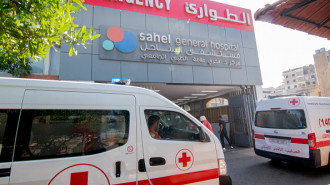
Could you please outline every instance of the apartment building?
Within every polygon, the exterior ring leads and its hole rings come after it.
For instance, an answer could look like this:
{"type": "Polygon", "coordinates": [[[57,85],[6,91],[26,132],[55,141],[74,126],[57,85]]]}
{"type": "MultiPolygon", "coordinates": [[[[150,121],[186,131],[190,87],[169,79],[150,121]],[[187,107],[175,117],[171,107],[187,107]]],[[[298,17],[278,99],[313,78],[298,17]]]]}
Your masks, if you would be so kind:
{"type": "Polygon", "coordinates": [[[325,97],[329,97],[330,95],[330,50],[326,51],[325,48],[321,48],[321,49],[315,51],[315,54],[313,55],[314,59],[314,62],[318,80],[319,81],[320,89],[321,96],[325,97]]]}
{"type": "Polygon", "coordinates": [[[262,92],[263,96],[262,94],[262,99],[271,99],[269,98],[276,95],[275,91],[276,92],[275,90],[277,90],[273,87],[269,87],[267,88],[262,88],[262,92]]]}
{"type": "Polygon", "coordinates": [[[283,72],[282,71],[284,90],[284,94],[298,94],[296,93],[304,94],[310,96],[320,96],[319,89],[319,87],[316,72],[314,67],[315,66],[311,64],[309,65],[287,70],[283,72]]]}

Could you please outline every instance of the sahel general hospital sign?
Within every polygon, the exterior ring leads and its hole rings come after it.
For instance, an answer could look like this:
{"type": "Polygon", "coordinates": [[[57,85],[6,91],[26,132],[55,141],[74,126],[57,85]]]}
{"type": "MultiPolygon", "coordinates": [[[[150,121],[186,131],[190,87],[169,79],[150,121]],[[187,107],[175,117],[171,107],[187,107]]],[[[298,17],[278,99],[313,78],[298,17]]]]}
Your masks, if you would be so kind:
{"type": "Polygon", "coordinates": [[[85,0],[85,4],[100,6],[111,8],[124,10],[141,13],[183,20],[208,24],[253,32],[254,31],[252,19],[252,15],[250,10],[228,5],[212,1],[192,0],[187,1],[181,0],[113,0],[85,0]]]}
{"type": "MultiPolygon", "coordinates": [[[[100,59],[109,60],[114,60],[158,63],[209,66],[220,67],[241,68],[241,50],[238,43],[224,41],[195,38],[173,34],[131,29],[125,29],[117,27],[113,25],[100,26],[100,45],[99,55],[100,59]]],[[[210,1],[206,1],[188,0],[190,1],[174,0],[85,0],[86,4],[94,5],[140,13],[172,18],[188,21],[201,23],[253,32],[253,24],[250,10],[245,9],[210,1]]]]}
{"type": "Polygon", "coordinates": [[[189,65],[195,65],[220,67],[241,68],[241,52],[238,43],[198,39],[186,38],[182,36],[168,34],[162,34],[154,32],[139,31],[131,29],[131,30],[124,29],[114,26],[101,26],[100,31],[101,35],[100,40],[100,48],[104,48],[100,50],[100,59],[124,60],[129,61],[151,62],[156,63],[167,63],[189,65]]]}

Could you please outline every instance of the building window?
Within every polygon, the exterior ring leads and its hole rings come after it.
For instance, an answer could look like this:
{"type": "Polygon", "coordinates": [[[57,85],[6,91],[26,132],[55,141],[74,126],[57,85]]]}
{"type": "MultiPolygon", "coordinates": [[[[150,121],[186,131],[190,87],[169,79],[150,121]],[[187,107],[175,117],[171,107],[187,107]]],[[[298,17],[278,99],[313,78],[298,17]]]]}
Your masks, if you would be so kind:
{"type": "MultiPolygon", "coordinates": [[[[207,101],[206,107],[209,108],[214,107],[227,106],[229,105],[228,100],[224,98],[213,98],[215,99],[211,99],[208,103],[207,101]]],[[[270,94],[270,91],[269,92],[270,94]]]]}
{"type": "Polygon", "coordinates": [[[294,88],[297,88],[297,85],[294,85],[294,88]]]}
{"type": "Polygon", "coordinates": [[[296,82],[295,78],[293,81],[294,82],[296,82]]]}
{"type": "Polygon", "coordinates": [[[288,75],[286,75],[285,78],[288,78],[288,75]]]}
{"type": "Polygon", "coordinates": [[[316,82],[314,81],[313,80],[312,84],[316,85],[316,82]]]}
{"type": "Polygon", "coordinates": [[[296,74],[292,74],[292,77],[296,76],[294,75],[296,74]]]}
{"type": "Polygon", "coordinates": [[[311,78],[315,78],[315,75],[311,75],[311,78]]]}
{"type": "Polygon", "coordinates": [[[289,81],[287,81],[287,84],[289,84],[289,81]]]}
{"type": "Polygon", "coordinates": [[[306,82],[306,86],[309,86],[310,84],[310,82],[306,82]]]}
{"type": "Polygon", "coordinates": [[[287,89],[290,89],[290,86],[288,86],[287,89]]]}

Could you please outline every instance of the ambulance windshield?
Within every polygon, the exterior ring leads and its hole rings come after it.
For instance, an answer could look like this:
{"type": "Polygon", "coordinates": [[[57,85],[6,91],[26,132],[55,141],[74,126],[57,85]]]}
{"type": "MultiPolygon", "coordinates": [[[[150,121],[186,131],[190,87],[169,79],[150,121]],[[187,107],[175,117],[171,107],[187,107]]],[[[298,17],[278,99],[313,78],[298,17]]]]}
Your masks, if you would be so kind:
{"type": "Polygon", "coordinates": [[[265,128],[288,129],[304,129],[307,127],[306,124],[306,120],[305,115],[303,110],[272,110],[270,111],[259,111],[256,113],[255,122],[255,126],[265,128]]]}

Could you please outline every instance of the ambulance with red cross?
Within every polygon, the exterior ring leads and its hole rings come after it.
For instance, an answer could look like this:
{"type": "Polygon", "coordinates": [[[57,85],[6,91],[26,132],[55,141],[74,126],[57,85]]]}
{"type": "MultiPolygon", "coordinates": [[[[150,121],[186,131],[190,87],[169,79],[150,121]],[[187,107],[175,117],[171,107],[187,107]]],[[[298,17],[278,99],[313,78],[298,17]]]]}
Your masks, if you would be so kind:
{"type": "MultiPolygon", "coordinates": [[[[134,185],[162,185],[167,184],[180,185],[184,184],[207,185],[232,184],[228,172],[221,145],[216,137],[194,117],[173,103],[156,92],[142,88],[123,85],[82,82],[54,81],[0,78],[0,185],[134,185]],[[158,138],[153,137],[148,126],[149,117],[158,117],[157,126],[158,138]]],[[[123,83],[115,80],[114,82],[123,83]]]]}
{"type": "Polygon", "coordinates": [[[311,97],[298,96],[294,97],[289,97],[266,100],[258,102],[255,117],[255,124],[253,125],[254,137],[254,148],[257,155],[272,159],[274,161],[283,161],[302,164],[316,168],[328,165],[330,168],[330,98],[324,97],[311,97]]]}

